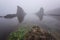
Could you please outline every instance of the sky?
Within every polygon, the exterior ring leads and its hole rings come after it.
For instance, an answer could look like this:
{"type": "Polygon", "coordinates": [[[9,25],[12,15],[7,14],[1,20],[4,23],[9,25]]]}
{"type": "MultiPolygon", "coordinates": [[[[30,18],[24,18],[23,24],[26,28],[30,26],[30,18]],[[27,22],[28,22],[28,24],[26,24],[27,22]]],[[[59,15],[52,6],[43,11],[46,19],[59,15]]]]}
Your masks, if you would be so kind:
{"type": "Polygon", "coordinates": [[[27,14],[31,14],[35,13],[39,11],[41,7],[43,7],[45,11],[51,10],[56,8],[60,8],[60,0],[0,0],[0,16],[3,15],[3,16],[9,14],[16,14],[17,10],[17,7],[18,5],[23,8],[23,9],[27,14]]]}

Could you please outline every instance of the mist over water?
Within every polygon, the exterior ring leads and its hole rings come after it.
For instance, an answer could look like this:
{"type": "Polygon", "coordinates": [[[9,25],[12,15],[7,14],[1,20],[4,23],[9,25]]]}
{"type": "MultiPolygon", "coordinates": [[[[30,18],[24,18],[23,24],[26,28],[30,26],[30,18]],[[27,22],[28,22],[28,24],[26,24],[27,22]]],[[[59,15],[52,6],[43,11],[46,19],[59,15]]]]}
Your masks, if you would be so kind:
{"type": "Polygon", "coordinates": [[[48,16],[44,16],[42,21],[40,21],[39,17],[33,14],[27,14],[24,19],[22,23],[19,23],[18,19],[16,18],[18,17],[16,17],[12,19],[10,19],[0,18],[0,33],[1,31],[0,36],[2,39],[4,38],[11,32],[17,29],[19,24],[23,24],[28,25],[26,24],[31,25],[37,25],[44,29],[49,31],[54,32],[60,33],[60,26],[59,28],[60,24],[59,26],[60,22],[60,19],[59,21],[56,19],[52,17],[48,16]]]}
{"type": "Polygon", "coordinates": [[[31,14],[35,13],[39,11],[41,7],[43,7],[45,11],[51,10],[56,8],[60,8],[60,0],[0,0],[0,15],[12,14],[16,14],[17,6],[18,5],[24,9],[27,14],[31,13],[29,14],[31,14]]]}
{"type": "Polygon", "coordinates": [[[18,17],[15,17],[11,19],[7,18],[0,18],[0,38],[3,39],[4,38],[5,39],[7,35],[11,32],[16,30],[20,24],[24,24],[28,25],[26,24],[31,25],[35,25],[42,26],[40,27],[51,32],[55,33],[56,32],[59,36],[60,37],[59,33],[60,35],[60,16],[56,16],[56,14],[59,15],[60,15],[60,0],[0,0],[0,16],[4,16],[8,14],[17,14],[17,6],[19,6],[23,9],[26,14],[26,16],[25,16],[23,21],[21,22],[23,23],[19,23],[18,17]],[[44,15],[43,16],[43,20],[41,21],[39,17],[35,14],[37,14],[37,12],[39,12],[41,7],[45,8],[44,9],[44,14],[52,14],[53,15],[54,13],[55,16],[51,16],[47,15],[48,16],[44,15]],[[55,11],[55,9],[56,9],[56,10],[55,11]]]}

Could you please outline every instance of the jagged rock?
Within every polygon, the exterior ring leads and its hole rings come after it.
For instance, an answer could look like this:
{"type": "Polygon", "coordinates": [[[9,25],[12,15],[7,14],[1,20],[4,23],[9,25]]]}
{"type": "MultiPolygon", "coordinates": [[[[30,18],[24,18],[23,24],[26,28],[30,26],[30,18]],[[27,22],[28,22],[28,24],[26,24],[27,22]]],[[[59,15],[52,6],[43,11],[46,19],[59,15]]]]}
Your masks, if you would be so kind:
{"type": "Polygon", "coordinates": [[[33,26],[33,28],[32,28],[30,32],[29,30],[29,32],[25,34],[24,40],[56,40],[50,33],[43,30],[38,26],[33,26]]]}
{"type": "Polygon", "coordinates": [[[20,23],[24,20],[25,14],[24,10],[22,8],[18,6],[17,7],[17,17],[20,23]]]}
{"type": "Polygon", "coordinates": [[[20,23],[23,21],[26,14],[22,8],[18,6],[17,7],[17,14],[9,14],[3,17],[6,18],[13,18],[17,16],[18,19],[20,23]]]}
{"type": "Polygon", "coordinates": [[[44,13],[44,9],[42,8],[40,8],[40,9],[36,15],[40,18],[41,21],[43,18],[44,13]]]}

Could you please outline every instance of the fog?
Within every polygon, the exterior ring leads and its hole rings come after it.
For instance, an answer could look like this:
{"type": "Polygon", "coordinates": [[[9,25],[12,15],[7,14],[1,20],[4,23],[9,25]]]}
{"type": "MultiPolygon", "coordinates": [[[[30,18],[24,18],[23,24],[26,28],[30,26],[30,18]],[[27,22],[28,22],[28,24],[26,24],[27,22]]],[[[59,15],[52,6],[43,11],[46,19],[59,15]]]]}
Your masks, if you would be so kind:
{"type": "Polygon", "coordinates": [[[59,8],[60,6],[60,0],[0,0],[0,17],[1,15],[12,14],[16,14],[17,6],[18,5],[23,8],[26,13],[30,14],[35,13],[39,10],[40,10],[40,7],[43,7],[45,10],[45,12],[49,10],[56,9],[54,8],[59,8]]]}
{"type": "MultiPolygon", "coordinates": [[[[56,37],[60,38],[60,15],[59,14],[60,14],[60,0],[0,0],[0,16],[1,18],[0,18],[0,37],[1,39],[6,39],[6,38],[10,32],[15,31],[17,28],[20,27],[21,25],[23,25],[23,24],[27,24],[27,25],[35,25],[35,24],[42,27],[41,28],[45,29],[45,30],[50,31],[51,33],[57,34],[56,37]],[[12,18],[9,18],[9,16],[11,17],[11,15],[8,15],[8,14],[11,14],[13,15],[16,14],[16,16],[12,18]],[[42,14],[41,14],[41,10],[40,9],[41,7],[43,7],[44,11],[42,12],[42,14]],[[52,14],[52,15],[49,16],[49,15],[45,15],[44,13],[48,14],[49,13],[52,14]],[[19,22],[19,19],[22,19],[23,21],[22,22],[19,22]],[[43,16],[43,18],[42,21],[40,20],[42,17],[43,16]],[[6,19],[6,14],[8,16],[6,19]],[[18,8],[18,11],[17,11],[17,8],[18,8]],[[56,10],[53,10],[53,9],[56,9],[56,10]],[[27,13],[27,15],[24,14],[27,13]],[[58,14],[57,16],[56,14],[58,14]],[[19,7],[16,7],[19,6],[19,7]],[[37,13],[37,14],[34,13],[37,13]],[[37,15],[37,14],[39,14],[37,15]],[[55,14],[53,15],[53,14],[55,14]],[[18,16],[16,17],[16,16],[18,16]],[[19,9],[20,8],[20,9],[19,9]],[[17,14],[16,14],[17,13],[17,14]],[[40,14],[41,14],[41,15],[40,14]],[[43,14],[44,14],[44,15],[43,14]],[[22,15],[23,15],[23,16],[22,15]],[[56,32],[56,33],[55,33],[56,32]]],[[[20,21],[21,21],[21,20],[20,21]]]]}

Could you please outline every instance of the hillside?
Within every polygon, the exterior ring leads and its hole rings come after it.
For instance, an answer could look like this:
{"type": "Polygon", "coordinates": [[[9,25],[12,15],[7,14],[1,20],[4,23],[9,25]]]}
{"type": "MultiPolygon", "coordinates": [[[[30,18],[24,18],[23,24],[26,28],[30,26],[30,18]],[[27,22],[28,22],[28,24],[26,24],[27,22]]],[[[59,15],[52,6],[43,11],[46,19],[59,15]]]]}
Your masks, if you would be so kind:
{"type": "Polygon", "coordinates": [[[45,14],[53,16],[60,16],[60,8],[57,8],[46,12],[45,14]]]}
{"type": "Polygon", "coordinates": [[[46,16],[50,16],[60,21],[60,8],[57,8],[46,12],[45,14],[46,16]]]}

